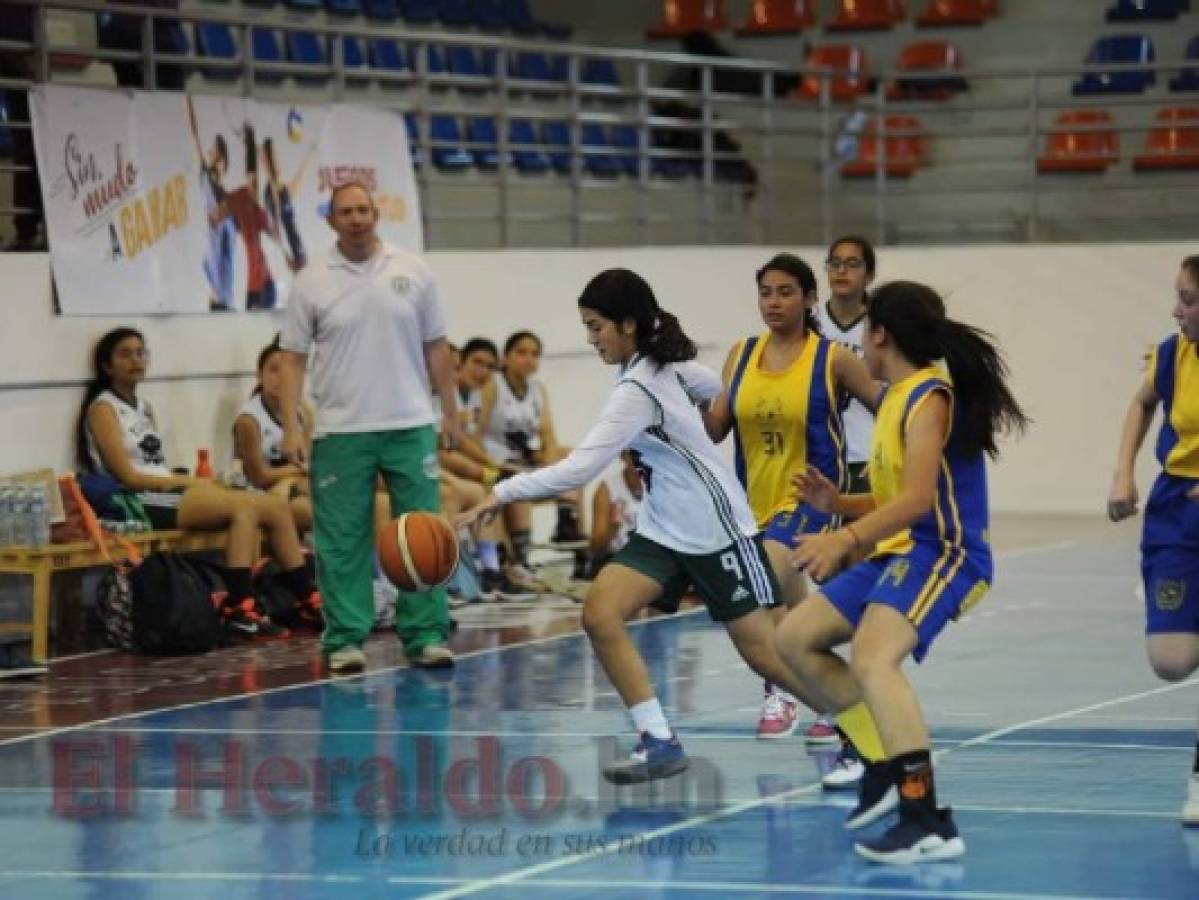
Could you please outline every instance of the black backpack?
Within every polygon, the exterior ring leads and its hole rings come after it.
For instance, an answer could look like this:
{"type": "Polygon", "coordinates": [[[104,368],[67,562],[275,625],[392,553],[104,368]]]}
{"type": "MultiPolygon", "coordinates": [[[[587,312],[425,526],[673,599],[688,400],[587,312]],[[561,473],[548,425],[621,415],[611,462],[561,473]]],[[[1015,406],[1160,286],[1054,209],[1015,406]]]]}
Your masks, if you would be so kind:
{"type": "Polygon", "coordinates": [[[109,642],[120,649],[152,654],[176,654],[205,652],[221,645],[223,633],[217,608],[226,591],[218,567],[167,552],[154,552],[130,570],[116,568],[102,579],[98,590],[97,608],[109,642]]]}

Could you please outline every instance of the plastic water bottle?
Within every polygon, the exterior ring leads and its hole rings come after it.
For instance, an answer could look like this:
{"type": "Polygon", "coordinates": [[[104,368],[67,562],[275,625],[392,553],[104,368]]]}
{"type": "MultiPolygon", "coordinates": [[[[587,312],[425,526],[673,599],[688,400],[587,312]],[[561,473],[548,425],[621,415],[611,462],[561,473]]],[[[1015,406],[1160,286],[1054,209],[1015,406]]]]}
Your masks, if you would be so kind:
{"type": "Polygon", "coordinates": [[[6,547],[14,544],[14,491],[10,486],[0,487],[0,547],[6,547]]]}
{"type": "Polygon", "coordinates": [[[197,461],[194,474],[194,477],[211,479],[214,477],[214,473],[208,448],[203,447],[198,449],[197,454],[197,461]]]}
{"type": "Polygon", "coordinates": [[[32,494],[30,510],[31,528],[31,544],[36,547],[47,547],[50,542],[50,518],[49,499],[44,485],[39,484],[34,486],[30,489],[32,494]]]}
{"type": "Polygon", "coordinates": [[[31,515],[32,499],[29,489],[22,486],[14,489],[13,514],[13,543],[20,546],[32,546],[33,536],[32,519],[31,515]]]}

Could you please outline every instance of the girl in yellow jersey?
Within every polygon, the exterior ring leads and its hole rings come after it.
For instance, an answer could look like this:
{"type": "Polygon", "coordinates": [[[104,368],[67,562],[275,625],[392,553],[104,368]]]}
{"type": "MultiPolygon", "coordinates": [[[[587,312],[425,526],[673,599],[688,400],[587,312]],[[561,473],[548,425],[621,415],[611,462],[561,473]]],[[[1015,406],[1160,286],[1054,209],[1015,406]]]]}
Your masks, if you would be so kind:
{"type": "MultiPolygon", "coordinates": [[[[1138,390],[1125,418],[1115,475],[1107,509],[1114,522],[1136,513],[1135,459],[1159,402],[1164,412],[1156,449],[1162,468],[1146,504],[1141,549],[1147,619],[1148,653],[1154,672],[1167,681],[1181,681],[1199,669],[1199,255],[1184,258],[1176,283],[1177,299],[1173,313],[1181,331],[1162,342],[1151,355],[1148,375],[1138,390]]],[[[1199,741],[1182,813],[1184,824],[1199,825],[1199,741]]]]}
{"type": "Polygon", "coordinates": [[[909,652],[921,662],[941,629],[980,599],[992,580],[993,564],[987,536],[988,518],[985,459],[996,454],[996,435],[1010,429],[1022,430],[1028,421],[1006,385],[1006,367],[987,334],[946,318],[943,301],[930,287],[910,282],[892,282],[872,293],[868,308],[863,352],[871,375],[889,384],[877,409],[869,467],[871,495],[842,495],[828,478],[810,466],[800,481],[809,505],[856,520],[837,530],[802,537],[793,562],[818,581],[834,576],[845,562],[870,555],[822,585],[821,594],[794,608],[775,634],[780,654],[819,701],[844,716],[863,702],[877,724],[887,761],[868,765],[860,790],[859,805],[846,824],[852,828],[869,823],[899,805],[899,822],[878,839],[855,844],[858,853],[876,862],[900,864],[955,858],[966,852],[948,809],[937,809],[927,728],[916,696],[901,667],[909,652]],[[831,650],[853,639],[849,664],[831,650]]]}
{"type": "MultiPolygon", "coordinates": [[[[790,479],[810,464],[836,484],[849,487],[841,409],[846,396],[853,396],[873,410],[880,387],[849,348],[822,338],[813,312],[818,299],[816,278],[805,262],[790,254],[778,254],[756,273],[759,309],[767,331],[738,342],[730,350],[723,370],[724,391],[709,411],[707,421],[711,437],[719,443],[731,430],[735,440],[736,472],[746,491],[786,604],[778,607],[777,619],[806,595],[806,577],[789,563],[799,534],[822,532],[833,526],[835,518],[801,501],[790,479]]],[[[798,702],[768,682],[757,732],[759,738],[778,738],[792,735],[798,722],[798,702]]],[[[838,742],[837,733],[828,727],[829,742],[838,742]]]]}

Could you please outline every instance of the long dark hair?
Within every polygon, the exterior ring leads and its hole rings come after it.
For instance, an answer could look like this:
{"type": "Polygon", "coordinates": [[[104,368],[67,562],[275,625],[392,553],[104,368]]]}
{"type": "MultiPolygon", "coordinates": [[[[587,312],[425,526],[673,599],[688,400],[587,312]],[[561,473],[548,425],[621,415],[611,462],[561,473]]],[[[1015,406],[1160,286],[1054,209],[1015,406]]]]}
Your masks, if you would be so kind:
{"type": "Polygon", "coordinates": [[[1007,386],[1008,368],[989,333],[946,317],[944,301],[932,288],[916,282],[896,281],[885,284],[871,294],[867,311],[870,327],[882,326],[900,351],[911,363],[922,367],[944,358],[954,386],[955,400],[955,419],[949,445],[964,455],[971,456],[981,451],[993,458],[997,456],[996,436],[1002,433],[1023,432],[1030,421],[1007,386]]]}
{"type": "Polygon", "coordinates": [[[649,284],[639,275],[627,269],[607,269],[594,277],[584,289],[578,300],[578,307],[592,310],[601,316],[618,324],[630,318],[635,324],[636,349],[660,366],[669,363],[686,361],[695,358],[698,352],[695,344],[683,331],[676,317],[661,308],[649,284]]]}
{"type": "MultiPolygon", "coordinates": [[[[768,261],[762,268],[758,269],[754,276],[759,288],[765,275],[771,271],[781,272],[794,278],[799,286],[804,298],[818,289],[815,275],[807,263],[795,255],[787,253],[779,253],[768,261]]],[[[806,331],[820,334],[820,327],[813,308],[805,306],[804,313],[804,327],[806,331]]]]}
{"type": "Polygon", "coordinates": [[[126,339],[133,337],[145,344],[144,337],[140,331],[130,327],[119,327],[104,334],[95,345],[92,356],[92,378],[87,382],[76,425],[76,461],[83,471],[92,471],[94,467],[88,449],[86,417],[93,401],[102,393],[112,387],[112,378],[106,367],[110,366],[117,346],[126,339]]]}

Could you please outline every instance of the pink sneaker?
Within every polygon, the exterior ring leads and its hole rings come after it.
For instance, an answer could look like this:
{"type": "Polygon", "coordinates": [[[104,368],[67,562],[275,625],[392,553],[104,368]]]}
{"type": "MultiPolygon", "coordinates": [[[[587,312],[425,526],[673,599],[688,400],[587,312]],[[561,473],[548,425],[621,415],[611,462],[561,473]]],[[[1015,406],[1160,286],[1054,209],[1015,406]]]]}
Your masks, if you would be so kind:
{"type": "Polygon", "coordinates": [[[774,739],[788,737],[794,733],[798,724],[798,705],[796,701],[776,692],[772,692],[766,695],[757,729],[757,737],[761,739],[774,739]]]}
{"type": "Polygon", "coordinates": [[[818,716],[805,733],[806,743],[811,744],[822,745],[839,743],[841,739],[831,719],[826,716],[818,716]]]}

